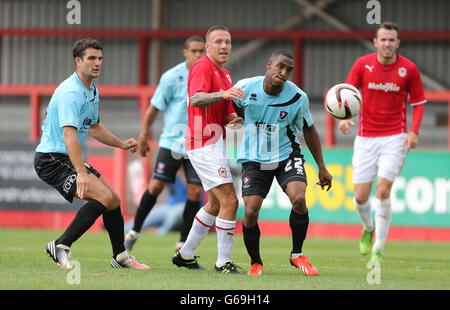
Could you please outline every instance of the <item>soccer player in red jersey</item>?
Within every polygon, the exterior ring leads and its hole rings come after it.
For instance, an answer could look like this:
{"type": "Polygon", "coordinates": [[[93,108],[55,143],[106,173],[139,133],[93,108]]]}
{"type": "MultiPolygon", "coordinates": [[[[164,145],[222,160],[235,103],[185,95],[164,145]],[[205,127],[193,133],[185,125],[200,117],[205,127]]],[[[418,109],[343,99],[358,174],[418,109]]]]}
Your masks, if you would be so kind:
{"type": "MultiPolygon", "coordinates": [[[[390,196],[392,186],[395,179],[400,173],[408,151],[417,147],[419,130],[424,111],[424,104],[426,100],[419,72],[415,64],[397,53],[400,43],[397,25],[391,22],[385,22],[379,26],[373,41],[377,51],[359,58],[354,64],[347,78],[346,82],[361,90],[362,98],[362,104],[359,116],[359,123],[358,134],[355,139],[352,163],[353,167],[354,201],[357,212],[363,224],[363,230],[360,242],[360,253],[366,256],[372,249],[371,260],[380,261],[384,259],[384,248],[388,233],[392,215],[390,196]],[[370,196],[372,184],[376,176],[376,183],[375,216],[375,223],[372,218],[370,196]],[[408,94],[410,104],[413,108],[412,125],[408,132],[406,117],[407,113],[406,105],[408,94]],[[373,234],[376,230],[375,241],[372,247],[373,234]]],[[[351,120],[341,120],[338,128],[345,134],[350,134],[350,127],[356,124],[351,120]]]]}
{"type": "Polygon", "coordinates": [[[214,270],[223,273],[241,273],[238,267],[231,260],[233,245],[238,201],[232,181],[230,169],[226,157],[224,140],[226,136],[225,125],[234,126],[238,124],[243,124],[243,120],[235,113],[231,99],[239,99],[243,97],[243,90],[232,87],[232,81],[230,73],[223,67],[231,53],[231,35],[227,28],[220,26],[211,26],[206,35],[206,55],[195,62],[191,68],[188,79],[188,127],[186,131],[186,150],[190,160],[202,183],[204,189],[208,196],[208,202],[197,213],[185,244],[172,258],[172,262],[179,267],[186,267],[192,269],[203,269],[194,256],[195,250],[207,234],[211,226],[215,224],[218,241],[218,256],[214,270]]]}

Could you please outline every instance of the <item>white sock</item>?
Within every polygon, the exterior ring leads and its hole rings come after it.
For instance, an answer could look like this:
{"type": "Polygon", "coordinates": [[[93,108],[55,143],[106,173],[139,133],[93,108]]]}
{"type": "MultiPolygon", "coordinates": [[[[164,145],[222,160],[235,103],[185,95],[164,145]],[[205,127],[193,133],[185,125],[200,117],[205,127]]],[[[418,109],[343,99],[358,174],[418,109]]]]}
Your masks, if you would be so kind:
{"type": "Polygon", "coordinates": [[[131,238],[136,239],[139,237],[139,233],[135,231],[132,229],[130,229],[127,234],[127,236],[131,238]]]}
{"type": "Polygon", "coordinates": [[[361,220],[363,225],[364,230],[369,232],[373,231],[373,222],[371,208],[370,203],[370,199],[366,201],[366,202],[362,204],[358,204],[355,199],[353,199],[356,209],[357,213],[361,220]]]}
{"type": "Polygon", "coordinates": [[[116,255],[116,261],[120,262],[121,263],[127,263],[129,259],[129,256],[126,250],[116,255]]]}
{"type": "Polygon", "coordinates": [[[217,217],[207,213],[202,207],[197,213],[195,217],[190,231],[186,241],[183,246],[180,250],[182,257],[187,259],[193,258],[196,249],[204,238],[206,237],[210,228],[214,223],[217,217]]]}
{"type": "Polygon", "coordinates": [[[382,200],[376,199],[375,223],[376,230],[375,237],[375,241],[373,249],[374,250],[384,251],[384,246],[386,242],[390,226],[392,215],[392,211],[390,199],[382,200]]]}
{"type": "Polygon", "coordinates": [[[291,253],[291,258],[297,258],[303,255],[303,253],[291,253]]]}
{"type": "Polygon", "coordinates": [[[219,268],[224,265],[228,262],[231,262],[234,238],[234,232],[236,223],[235,219],[234,221],[224,220],[216,217],[216,230],[218,242],[218,255],[216,264],[219,268]]]}

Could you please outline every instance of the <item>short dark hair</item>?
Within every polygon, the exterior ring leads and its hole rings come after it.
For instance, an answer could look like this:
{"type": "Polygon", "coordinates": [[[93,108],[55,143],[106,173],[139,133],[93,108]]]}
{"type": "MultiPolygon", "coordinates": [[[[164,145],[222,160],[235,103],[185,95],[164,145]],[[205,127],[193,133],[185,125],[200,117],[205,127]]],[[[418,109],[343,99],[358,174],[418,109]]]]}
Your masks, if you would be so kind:
{"type": "Polygon", "coordinates": [[[184,43],[184,47],[187,48],[188,48],[188,45],[192,42],[198,42],[205,43],[205,40],[201,37],[197,35],[193,35],[195,36],[192,36],[186,39],[184,43]]]}
{"type": "Polygon", "coordinates": [[[376,36],[374,37],[377,37],[378,33],[379,30],[382,29],[391,30],[395,30],[397,33],[397,38],[399,34],[398,27],[399,26],[395,23],[390,21],[386,21],[382,23],[378,26],[378,27],[376,31],[376,36]]]}
{"type": "Polygon", "coordinates": [[[73,48],[73,58],[77,57],[81,58],[84,56],[86,48],[93,48],[98,50],[102,50],[103,46],[102,45],[98,40],[91,38],[85,38],[78,40],[74,43],[73,48]]]}
{"type": "Polygon", "coordinates": [[[207,41],[209,36],[213,31],[220,30],[229,32],[228,28],[224,26],[220,25],[214,25],[208,28],[207,32],[205,37],[207,41]]]}
{"type": "Polygon", "coordinates": [[[293,60],[294,60],[294,58],[291,53],[283,49],[278,49],[274,51],[273,51],[270,57],[270,59],[272,59],[281,55],[289,58],[293,60]]]}

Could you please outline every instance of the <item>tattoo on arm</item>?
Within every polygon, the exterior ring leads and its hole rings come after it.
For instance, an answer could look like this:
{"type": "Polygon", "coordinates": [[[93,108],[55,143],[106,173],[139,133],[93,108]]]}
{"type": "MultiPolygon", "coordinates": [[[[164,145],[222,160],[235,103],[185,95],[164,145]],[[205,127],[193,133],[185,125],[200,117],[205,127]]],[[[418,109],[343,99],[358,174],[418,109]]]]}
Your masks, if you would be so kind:
{"type": "Polygon", "coordinates": [[[190,98],[192,108],[193,107],[203,107],[208,106],[217,102],[223,99],[222,97],[223,91],[218,91],[220,92],[210,93],[197,93],[190,98]]]}

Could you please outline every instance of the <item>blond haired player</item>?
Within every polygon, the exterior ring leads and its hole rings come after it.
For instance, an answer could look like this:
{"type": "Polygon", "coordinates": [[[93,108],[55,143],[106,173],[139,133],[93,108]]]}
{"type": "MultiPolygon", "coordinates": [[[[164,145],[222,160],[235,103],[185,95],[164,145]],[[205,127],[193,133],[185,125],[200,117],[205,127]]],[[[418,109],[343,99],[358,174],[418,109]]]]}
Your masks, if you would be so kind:
{"type": "Polygon", "coordinates": [[[196,249],[207,234],[211,226],[215,224],[218,241],[218,255],[214,271],[222,273],[241,273],[231,259],[234,239],[234,233],[238,201],[232,181],[230,169],[225,154],[225,146],[224,141],[226,134],[225,125],[243,123],[243,119],[236,115],[231,99],[239,99],[243,97],[243,91],[237,88],[233,88],[231,76],[224,66],[231,52],[231,35],[227,28],[220,26],[211,26],[206,35],[206,55],[195,62],[189,73],[188,82],[188,95],[189,99],[188,112],[188,128],[186,132],[186,150],[193,167],[197,173],[208,196],[208,202],[197,213],[186,241],[183,246],[172,259],[173,263],[179,267],[186,267],[192,269],[202,269],[194,255],[196,249]]]}

